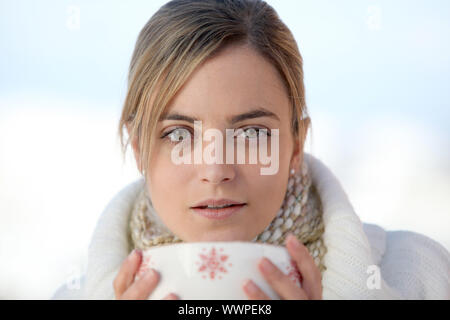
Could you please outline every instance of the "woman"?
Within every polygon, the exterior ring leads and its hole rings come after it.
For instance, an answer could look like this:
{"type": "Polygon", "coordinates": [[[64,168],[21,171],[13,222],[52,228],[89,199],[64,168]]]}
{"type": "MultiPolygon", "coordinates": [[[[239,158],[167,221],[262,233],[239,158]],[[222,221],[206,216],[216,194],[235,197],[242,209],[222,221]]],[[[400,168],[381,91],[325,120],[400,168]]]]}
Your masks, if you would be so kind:
{"type": "MultiPolygon", "coordinates": [[[[146,299],[158,284],[158,272],[148,272],[146,277],[133,281],[142,264],[141,250],[153,246],[179,242],[240,240],[285,245],[301,274],[302,287],[298,287],[266,258],[259,263],[261,273],[282,299],[450,299],[449,252],[438,243],[422,235],[403,231],[387,232],[378,226],[361,223],[339,182],[320,160],[302,151],[310,124],[305,101],[302,58],[292,34],[269,5],[259,0],[228,0],[190,1],[174,0],[161,7],[146,24],[139,35],[130,65],[128,90],[119,125],[123,153],[131,142],[137,165],[143,177],[122,190],[105,209],[95,231],[89,250],[88,269],[79,291],[62,287],[53,298],[122,299],[146,299]],[[262,171],[268,163],[252,162],[250,153],[270,148],[270,170],[262,171]],[[202,146],[203,129],[215,136],[214,143],[202,146]],[[128,132],[129,140],[124,144],[123,128],[128,132]],[[239,151],[245,151],[242,161],[237,160],[239,151]],[[233,204],[234,210],[217,207],[233,204]],[[229,148],[239,150],[229,156],[229,148]],[[228,140],[223,145],[225,131],[228,140]],[[220,203],[219,198],[229,199],[220,203]]],[[[241,286],[249,299],[264,299],[268,296],[249,279],[241,286]]],[[[166,299],[184,298],[168,292],[166,299]]]]}

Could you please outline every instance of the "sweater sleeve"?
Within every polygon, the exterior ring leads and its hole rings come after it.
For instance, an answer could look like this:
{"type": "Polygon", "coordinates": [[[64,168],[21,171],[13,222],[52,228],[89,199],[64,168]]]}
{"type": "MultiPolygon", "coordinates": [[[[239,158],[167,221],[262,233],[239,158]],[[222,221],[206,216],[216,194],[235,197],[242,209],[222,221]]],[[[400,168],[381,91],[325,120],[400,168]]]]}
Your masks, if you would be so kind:
{"type": "Polygon", "coordinates": [[[116,193],[103,211],[98,221],[91,240],[88,251],[88,263],[86,272],[80,279],[79,287],[78,283],[69,285],[63,284],[56,290],[51,299],[62,299],[66,300],[73,299],[114,299],[113,281],[119,270],[123,261],[129,253],[130,249],[128,239],[128,223],[130,209],[138,192],[145,181],[141,178],[124,187],[123,189],[116,193]]]}
{"type": "Polygon", "coordinates": [[[450,299],[450,255],[447,249],[437,242],[421,234],[409,231],[388,231],[386,234],[386,247],[380,263],[381,274],[385,281],[391,286],[400,292],[407,299],[450,299]]]}

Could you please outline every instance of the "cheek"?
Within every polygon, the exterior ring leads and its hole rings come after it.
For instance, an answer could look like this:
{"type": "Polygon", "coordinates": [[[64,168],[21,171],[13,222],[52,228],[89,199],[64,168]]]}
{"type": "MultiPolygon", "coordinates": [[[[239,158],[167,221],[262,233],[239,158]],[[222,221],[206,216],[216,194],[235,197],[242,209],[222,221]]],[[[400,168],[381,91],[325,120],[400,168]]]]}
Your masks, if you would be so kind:
{"type": "Polygon", "coordinates": [[[149,193],[151,196],[152,202],[155,208],[160,215],[165,215],[169,212],[178,212],[184,207],[187,192],[186,187],[189,181],[189,170],[188,170],[182,166],[177,166],[171,163],[170,160],[155,162],[151,169],[152,175],[146,180],[148,181],[149,193]]]}
{"type": "Polygon", "coordinates": [[[249,190],[253,190],[251,198],[253,201],[253,215],[260,217],[263,217],[263,221],[266,223],[274,218],[281,206],[285,196],[288,176],[280,173],[272,176],[259,176],[254,182],[249,190]]]}

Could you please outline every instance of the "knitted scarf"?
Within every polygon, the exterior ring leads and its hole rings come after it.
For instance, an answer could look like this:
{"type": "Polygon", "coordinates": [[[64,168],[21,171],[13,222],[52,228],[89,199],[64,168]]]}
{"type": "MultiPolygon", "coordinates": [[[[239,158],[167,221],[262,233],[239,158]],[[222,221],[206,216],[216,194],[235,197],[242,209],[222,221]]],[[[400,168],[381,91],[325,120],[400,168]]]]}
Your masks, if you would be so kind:
{"type": "MultiPolygon", "coordinates": [[[[283,202],[278,212],[269,225],[250,242],[283,245],[285,238],[289,232],[293,233],[301,243],[305,245],[314,259],[316,265],[322,274],[326,269],[323,263],[323,257],[327,251],[322,236],[324,232],[324,225],[322,217],[323,210],[320,198],[310,176],[307,162],[303,161],[301,168],[296,174],[291,174],[288,181],[287,188],[283,202]]],[[[146,184],[144,184],[133,205],[129,223],[129,242],[132,249],[136,248],[144,250],[154,246],[166,245],[183,241],[170,231],[158,216],[148,195],[146,184]]]]}

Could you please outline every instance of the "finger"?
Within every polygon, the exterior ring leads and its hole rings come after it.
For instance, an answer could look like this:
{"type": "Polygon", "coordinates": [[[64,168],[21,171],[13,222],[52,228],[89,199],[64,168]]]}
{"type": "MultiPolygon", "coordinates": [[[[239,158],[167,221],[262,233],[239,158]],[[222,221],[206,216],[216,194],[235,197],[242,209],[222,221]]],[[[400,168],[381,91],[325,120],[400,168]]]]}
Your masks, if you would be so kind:
{"type": "Polygon", "coordinates": [[[282,299],[289,300],[307,300],[308,297],[305,291],[294,283],[292,280],[279,269],[268,259],[264,257],[259,265],[260,270],[267,281],[271,286],[278,294],[282,299]]]}
{"type": "Polygon", "coordinates": [[[133,250],[131,254],[125,259],[113,283],[116,298],[120,297],[123,293],[131,284],[134,280],[135,274],[141,262],[142,258],[141,252],[138,250],[133,250]]]}
{"type": "Polygon", "coordinates": [[[171,293],[164,298],[162,299],[165,300],[179,300],[179,297],[173,293],[171,293]]]}
{"type": "Polygon", "coordinates": [[[299,242],[294,235],[290,234],[286,239],[286,244],[288,251],[292,258],[295,262],[303,279],[302,282],[302,286],[306,292],[309,298],[314,300],[318,299],[322,299],[322,283],[321,274],[306,246],[299,242]]]}
{"type": "Polygon", "coordinates": [[[244,291],[249,298],[249,300],[272,300],[251,280],[246,280],[243,285],[244,291]]]}
{"type": "Polygon", "coordinates": [[[134,300],[144,300],[148,299],[149,295],[155,288],[159,280],[159,276],[155,269],[150,269],[147,271],[126,290],[121,299],[134,300]]]}

